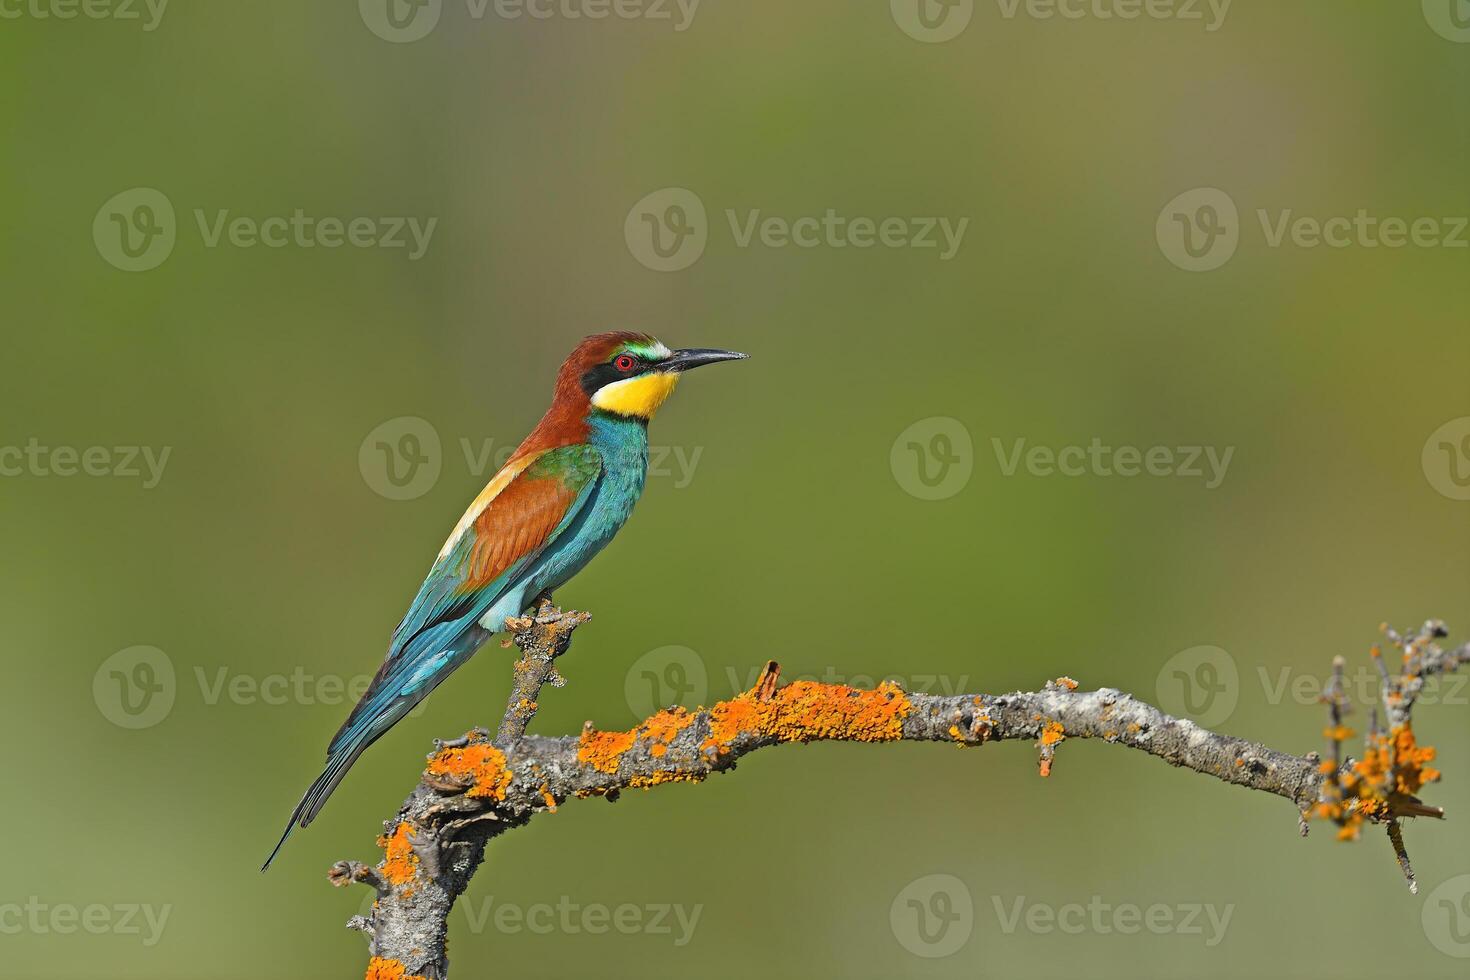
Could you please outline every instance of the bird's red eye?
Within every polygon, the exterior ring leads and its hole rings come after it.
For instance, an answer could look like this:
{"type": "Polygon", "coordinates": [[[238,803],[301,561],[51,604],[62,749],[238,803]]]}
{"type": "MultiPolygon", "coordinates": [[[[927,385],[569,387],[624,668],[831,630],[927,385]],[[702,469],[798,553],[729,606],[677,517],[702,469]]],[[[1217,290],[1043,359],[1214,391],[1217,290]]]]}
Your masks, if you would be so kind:
{"type": "Polygon", "coordinates": [[[615,358],[614,363],[615,368],[621,372],[625,373],[633,370],[637,363],[634,357],[627,354],[621,354],[615,358]]]}

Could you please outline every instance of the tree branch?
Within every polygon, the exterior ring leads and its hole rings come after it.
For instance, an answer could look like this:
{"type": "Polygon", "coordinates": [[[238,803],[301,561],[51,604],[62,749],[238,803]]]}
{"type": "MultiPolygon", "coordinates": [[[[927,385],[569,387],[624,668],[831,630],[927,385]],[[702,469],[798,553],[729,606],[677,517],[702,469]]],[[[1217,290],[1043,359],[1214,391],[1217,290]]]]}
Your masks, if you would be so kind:
{"type": "Polygon", "coordinates": [[[447,916],[481,862],[487,841],[575,797],[616,797],[622,789],[703,780],[758,749],[787,742],[942,742],[971,746],[1015,739],[1036,744],[1041,776],[1050,774],[1058,748],[1067,738],[1093,738],[1126,746],[1228,783],[1281,796],[1295,804],[1303,819],[1332,819],[1343,837],[1355,837],[1364,822],[1383,823],[1412,889],[1414,878],[1403,844],[1400,820],[1416,816],[1443,816],[1414,795],[1439,774],[1424,765],[1434,753],[1414,743],[1410,715],[1425,678],[1470,660],[1470,643],[1448,652],[1437,645],[1444,626],[1432,621],[1409,638],[1383,628],[1403,654],[1403,671],[1395,678],[1383,667],[1383,702],[1391,728],[1370,732],[1363,762],[1343,758],[1340,744],[1352,733],[1341,724],[1346,705],[1339,661],[1322,699],[1329,704],[1329,759],[1285,753],[1245,739],[1208,731],[1115,689],[1079,691],[1076,681],[1060,677],[1037,692],[940,696],[906,692],[887,682],[874,690],[802,681],[779,686],[779,667],[771,661],[751,691],[698,711],[663,709],[629,731],[598,732],[588,722],[580,736],[545,737],[524,734],[545,683],[560,686],[554,663],[568,649],[573,631],[590,617],[584,613],[561,613],[543,598],[534,616],[506,622],[521,652],[507,709],[495,739],[481,728],[451,742],[438,742],[422,779],[378,840],[385,857],[374,869],[357,862],[338,862],[328,877],[338,886],[360,881],[378,890],[372,916],[348,922],[370,936],[369,980],[441,979],[447,975],[447,916]]]}

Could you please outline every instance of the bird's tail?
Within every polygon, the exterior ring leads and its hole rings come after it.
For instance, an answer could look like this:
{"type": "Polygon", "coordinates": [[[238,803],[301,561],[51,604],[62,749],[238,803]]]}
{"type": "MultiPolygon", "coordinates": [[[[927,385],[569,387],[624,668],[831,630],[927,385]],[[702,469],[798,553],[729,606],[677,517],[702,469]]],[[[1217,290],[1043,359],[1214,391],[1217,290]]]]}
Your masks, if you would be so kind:
{"type": "Polygon", "coordinates": [[[267,870],[296,826],[304,828],[310,824],[356,760],[376,739],[381,732],[368,729],[333,746],[324,769],[308,789],[296,806],[278,842],[261,868],[262,873],[267,870]]]}
{"type": "Polygon", "coordinates": [[[279,841],[261,870],[267,870],[294,828],[308,826],[360,755],[427,696],[446,677],[474,652],[489,634],[471,622],[468,628],[455,624],[448,626],[458,631],[448,639],[433,630],[411,640],[399,655],[385,660],[369,687],[329,744],[326,766],[298,803],[279,841]],[[436,668],[426,675],[426,663],[436,668]]]}

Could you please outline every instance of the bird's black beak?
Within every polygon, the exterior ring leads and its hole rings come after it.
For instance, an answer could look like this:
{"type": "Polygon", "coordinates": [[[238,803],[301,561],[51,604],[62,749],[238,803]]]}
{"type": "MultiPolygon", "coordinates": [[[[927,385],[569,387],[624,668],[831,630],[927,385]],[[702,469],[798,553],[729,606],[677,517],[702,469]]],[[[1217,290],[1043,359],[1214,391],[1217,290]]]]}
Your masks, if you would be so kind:
{"type": "Polygon", "coordinates": [[[676,373],[685,371],[704,365],[725,361],[745,359],[747,354],[721,349],[681,349],[673,352],[671,357],[658,363],[657,370],[665,372],[676,373]]]}

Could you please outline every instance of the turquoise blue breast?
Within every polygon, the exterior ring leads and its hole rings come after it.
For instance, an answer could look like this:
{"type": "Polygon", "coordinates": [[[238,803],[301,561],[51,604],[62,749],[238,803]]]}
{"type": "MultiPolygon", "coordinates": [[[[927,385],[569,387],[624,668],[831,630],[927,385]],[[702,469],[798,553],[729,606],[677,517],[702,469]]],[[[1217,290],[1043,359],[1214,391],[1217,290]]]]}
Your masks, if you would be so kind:
{"type": "Polygon", "coordinates": [[[589,421],[589,442],[601,456],[603,469],[590,498],[580,514],[542,558],[525,592],[527,600],[542,591],[555,589],[580,571],[616,534],[627,520],[644,489],[648,463],[647,427],[645,422],[595,411],[589,421]]]}

